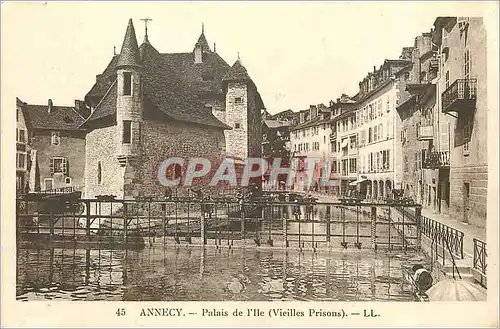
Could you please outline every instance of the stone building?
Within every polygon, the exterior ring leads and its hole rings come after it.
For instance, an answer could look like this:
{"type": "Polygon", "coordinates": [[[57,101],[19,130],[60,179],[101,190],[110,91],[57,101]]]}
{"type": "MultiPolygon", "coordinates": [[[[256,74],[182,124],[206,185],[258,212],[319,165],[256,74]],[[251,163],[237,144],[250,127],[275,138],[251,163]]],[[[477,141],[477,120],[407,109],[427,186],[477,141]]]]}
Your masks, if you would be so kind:
{"type": "MultiPolygon", "coordinates": [[[[133,23],[129,20],[120,54],[114,56],[102,74],[97,75],[95,84],[84,99],[93,112],[83,125],[89,131],[86,137],[86,197],[107,194],[128,198],[143,196],[162,196],[165,190],[158,180],[158,167],[166,158],[177,157],[186,160],[191,157],[208,158],[215,166],[226,157],[244,159],[249,156],[261,156],[260,114],[263,104],[256,87],[239,59],[231,67],[209,46],[203,30],[191,53],[159,53],[152,44],[146,32],[143,43],[138,46],[133,23]]],[[[171,179],[183,179],[184,169],[182,163],[168,167],[165,175],[171,179]]],[[[205,186],[210,176],[196,182],[205,186]]]]}
{"type": "Polygon", "coordinates": [[[82,101],[75,100],[75,106],[55,106],[50,98],[47,105],[36,105],[28,104],[17,99],[17,154],[16,158],[18,173],[16,180],[18,189],[23,186],[24,192],[28,190],[32,192],[68,188],[78,191],[84,191],[85,153],[85,130],[79,127],[90,113],[82,101]]]}
{"type": "MultiPolygon", "coordinates": [[[[446,134],[450,137],[443,143],[441,138],[435,147],[433,152],[441,152],[449,150],[449,201],[449,216],[457,220],[473,224],[480,227],[486,226],[488,172],[487,135],[487,119],[488,115],[487,100],[486,31],[482,18],[470,17],[438,17],[434,24],[433,42],[437,45],[440,63],[437,84],[437,109],[440,121],[435,123],[441,137],[446,134]]],[[[435,156],[432,160],[436,165],[443,166],[440,156],[435,156]]]]}
{"type": "Polygon", "coordinates": [[[393,189],[400,189],[402,184],[402,148],[398,138],[401,128],[401,123],[396,111],[396,107],[400,101],[400,91],[396,74],[411,63],[407,49],[404,49],[402,56],[397,60],[385,60],[379,69],[374,68],[359,85],[359,92],[357,102],[356,120],[358,131],[359,148],[358,153],[358,182],[364,183],[360,185],[360,193],[368,199],[383,199],[389,197],[393,189]]]}
{"type": "MultiPolygon", "coordinates": [[[[404,183],[402,187],[406,196],[411,198],[425,207],[429,207],[438,203],[437,185],[446,188],[446,184],[438,183],[439,179],[447,181],[446,166],[440,169],[428,165],[426,161],[428,153],[433,151],[433,121],[435,116],[436,92],[435,78],[437,78],[436,51],[432,46],[432,33],[424,33],[415,38],[414,47],[411,47],[411,65],[397,73],[400,96],[400,102],[397,108],[402,129],[399,138],[402,145],[403,169],[402,175],[404,183]]],[[[443,207],[447,201],[443,199],[443,207]]],[[[443,198],[446,193],[442,193],[443,198]]]]}
{"type": "Polygon", "coordinates": [[[331,192],[335,195],[344,195],[348,190],[349,184],[357,180],[357,159],[358,155],[357,134],[356,111],[356,102],[345,94],[335,102],[331,102],[330,107],[332,114],[332,118],[330,121],[331,133],[329,137],[330,143],[330,158],[332,161],[331,173],[333,174],[332,180],[339,182],[333,186],[331,192]]]}

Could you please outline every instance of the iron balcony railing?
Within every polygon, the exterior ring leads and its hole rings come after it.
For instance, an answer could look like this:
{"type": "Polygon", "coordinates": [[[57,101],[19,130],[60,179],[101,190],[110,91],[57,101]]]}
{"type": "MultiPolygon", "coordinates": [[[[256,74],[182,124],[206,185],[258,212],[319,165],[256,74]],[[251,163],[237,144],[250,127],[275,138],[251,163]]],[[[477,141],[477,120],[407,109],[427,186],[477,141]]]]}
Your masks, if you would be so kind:
{"type": "Polygon", "coordinates": [[[430,169],[434,169],[446,167],[449,167],[450,163],[450,153],[447,151],[434,151],[427,153],[425,160],[423,162],[423,168],[430,169]]]}
{"type": "Polygon", "coordinates": [[[473,101],[476,99],[477,91],[477,79],[457,79],[454,83],[447,88],[442,94],[442,112],[455,111],[460,108],[454,108],[457,101],[473,101]]]}
{"type": "Polygon", "coordinates": [[[474,245],[473,264],[474,269],[478,270],[482,274],[486,275],[487,265],[486,259],[487,257],[487,252],[486,243],[482,241],[475,238],[473,240],[474,245]]]}

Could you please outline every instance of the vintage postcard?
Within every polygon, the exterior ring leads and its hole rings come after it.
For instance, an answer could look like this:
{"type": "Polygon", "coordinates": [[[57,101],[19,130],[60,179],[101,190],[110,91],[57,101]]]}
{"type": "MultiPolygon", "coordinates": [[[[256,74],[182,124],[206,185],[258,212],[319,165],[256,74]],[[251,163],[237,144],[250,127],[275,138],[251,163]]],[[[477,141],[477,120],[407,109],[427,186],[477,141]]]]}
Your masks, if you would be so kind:
{"type": "Polygon", "coordinates": [[[255,327],[498,326],[498,2],[55,2],[2,2],[2,27],[2,134],[2,323],[4,327],[141,327],[255,327]]]}

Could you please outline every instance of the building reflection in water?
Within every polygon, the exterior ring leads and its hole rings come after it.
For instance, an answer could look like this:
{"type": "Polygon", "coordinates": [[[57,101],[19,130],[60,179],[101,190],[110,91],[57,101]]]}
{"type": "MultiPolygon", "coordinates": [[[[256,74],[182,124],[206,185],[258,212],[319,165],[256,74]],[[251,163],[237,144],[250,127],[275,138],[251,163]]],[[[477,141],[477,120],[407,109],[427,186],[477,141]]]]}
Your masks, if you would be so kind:
{"type": "Polygon", "coordinates": [[[401,265],[405,260],[404,254],[391,257],[381,253],[333,252],[319,253],[276,250],[240,249],[222,249],[179,246],[175,247],[154,247],[138,250],[43,249],[19,249],[17,257],[17,299],[22,300],[49,299],[78,300],[210,300],[217,301],[230,300],[253,301],[285,300],[316,301],[361,301],[368,300],[409,301],[413,297],[401,291],[401,265]]]}

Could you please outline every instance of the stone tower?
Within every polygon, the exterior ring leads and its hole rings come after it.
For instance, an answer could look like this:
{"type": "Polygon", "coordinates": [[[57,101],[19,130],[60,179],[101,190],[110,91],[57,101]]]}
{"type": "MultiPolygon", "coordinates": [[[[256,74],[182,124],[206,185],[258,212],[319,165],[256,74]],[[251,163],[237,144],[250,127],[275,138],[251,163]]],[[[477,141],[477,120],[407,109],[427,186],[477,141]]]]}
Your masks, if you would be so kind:
{"type": "Polygon", "coordinates": [[[135,196],[133,185],[138,181],[137,177],[138,173],[137,167],[141,154],[141,129],[143,114],[142,83],[142,64],[135,32],[132,21],[130,18],[127,28],[120,54],[116,67],[117,73],[117,99],[116,106],[117,140],[118,144],[117,149],[117,158],[121,166],[125,167],[124,178],[124,197],[130,197],[135,196]]]}
{"type": "Polygon", "coordinates": [[[259,97],[257,89],[238,56],[238,59],[222,79],[226,97],[226,123],[234,129],[226,131],[226,147],[227,155],[243,159],[250,157],[261,157],[260,112],[260,106],[258,101],[259,97]]]}

